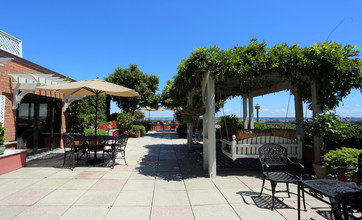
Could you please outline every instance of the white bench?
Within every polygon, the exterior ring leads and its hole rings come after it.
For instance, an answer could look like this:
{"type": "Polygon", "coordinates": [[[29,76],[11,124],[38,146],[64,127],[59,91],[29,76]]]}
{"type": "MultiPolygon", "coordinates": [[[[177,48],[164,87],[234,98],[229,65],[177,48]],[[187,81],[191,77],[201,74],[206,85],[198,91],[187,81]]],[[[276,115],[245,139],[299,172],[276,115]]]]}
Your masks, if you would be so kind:
{"type": "Polygon", "coordinates": [[[267,143],[275,143],[280,145],[286,148],[287,150],[288,157],[296,157],[298,160],[302,158],[302,145],[300,141],[290,139],[282,137],[276,136],[262,136],[254,137],[246,139],[243,139],[237,142],[235,134],[232,137],[233,140],[231,142],[224,139],[220,140],[221,144],[221,148],[222,152],[233,160],[240,158],[259,158],[258,148],[267,143]]]}

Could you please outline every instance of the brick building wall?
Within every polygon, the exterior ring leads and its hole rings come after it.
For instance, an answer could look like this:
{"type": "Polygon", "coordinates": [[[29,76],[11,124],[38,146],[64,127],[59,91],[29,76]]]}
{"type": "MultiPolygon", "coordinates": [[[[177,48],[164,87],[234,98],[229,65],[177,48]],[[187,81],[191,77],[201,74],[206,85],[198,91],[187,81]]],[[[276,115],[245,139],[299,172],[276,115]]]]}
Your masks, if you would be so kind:
{"type": "MultiPolygon", "coordinates": [[[[16,141],[16,109],[12,109],[13,105],[13,101],[14,81],[8,74],[52,74],[59,77],[64,78],[64,76],[26,60],[22,58],[16,56],[0,49],[0,57],[4,57],[13,58],[10,62],[4,63],[0,68],[0,94],[5,96],[5,114],[4,127],[6,128],[5,135],[6,142],[16,141]]],[[[33,94],[61,99],[62,99],[64,103],[64,97],[62,93],[55,92],[51,91],[45,91],[35,90],[29,94],[33,94]]],[[[65,115],[62,111],[62,118],[61,135],[66,131],[65,122],[65,115]]],[[[14,148],[14,145],[10,145],[6,148],[14,148]]]]}

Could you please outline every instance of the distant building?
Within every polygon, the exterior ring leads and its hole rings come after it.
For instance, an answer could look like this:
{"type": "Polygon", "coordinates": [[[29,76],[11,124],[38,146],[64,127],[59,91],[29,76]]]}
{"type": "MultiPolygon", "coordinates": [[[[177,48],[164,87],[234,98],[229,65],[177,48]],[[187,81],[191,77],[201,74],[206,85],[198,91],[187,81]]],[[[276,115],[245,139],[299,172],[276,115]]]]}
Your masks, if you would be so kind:
{"type": "Polygon", "coordinates": [[[63,106],[65,96],[61,93],[50,91],[40,91],[35,89],[35,86],[56,84],[64,81],[65,76],[55,72],[22,58],[22,42],[0,30],[0,89],[1,93],[0,100],[0,120],[6,128],[5,135],[6,143],[6,147],[12,149],[28,149],[28,153],[35,153],[43,149],[48,149],[51,147],[61,147],[61,135],[66,131],[65,114],[63,106]]]}

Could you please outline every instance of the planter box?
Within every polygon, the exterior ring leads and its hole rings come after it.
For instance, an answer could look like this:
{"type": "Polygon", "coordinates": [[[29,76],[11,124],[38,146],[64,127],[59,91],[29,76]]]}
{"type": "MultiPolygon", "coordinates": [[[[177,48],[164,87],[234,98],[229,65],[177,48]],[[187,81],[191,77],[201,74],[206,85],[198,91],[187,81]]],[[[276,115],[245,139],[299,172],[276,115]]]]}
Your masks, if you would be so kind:
{"type": "Polygon", "coordinates": [[[12,171],[23,167],[26,166],[26,162],[27,150],[13,149],[6,149],[4,153],[5,154],[0,155],[0,175],[6,173],[10,172],[12,171]]]}
{"type": "Polygon", "coordinates": [[[137,138],[141,137],[141,132],[139,131],[138,135],[134,134],[129,134],[128,136],[130,137],[137,138]]]}
{"type": "Polygon", "coordinates": [[[154,124],[155,125],[151,125],[151,129],[149,130],[163,130],[163,126],[162,125],[154,124]]]}

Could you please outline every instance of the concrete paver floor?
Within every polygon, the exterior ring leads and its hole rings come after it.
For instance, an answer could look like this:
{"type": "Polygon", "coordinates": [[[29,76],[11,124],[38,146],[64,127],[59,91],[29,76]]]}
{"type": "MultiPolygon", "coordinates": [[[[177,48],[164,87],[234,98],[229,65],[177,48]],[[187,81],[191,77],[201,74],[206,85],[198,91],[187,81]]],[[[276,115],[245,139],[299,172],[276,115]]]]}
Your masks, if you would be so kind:
{"type": "MultiPolygon", "coordinates": [[[[108,219],[150,219],[154,220],[171,219],[208,219],[297,219],[297,199],[294,193],[289,199],[286,193],[276,194],[277,198],[274,212],[270,210],[271,198],[270,191],[264,190],[263,195],[258,197],[262,181],[260,171],[244,171],[218,172],[217,178],[208,178],[207,173],[202,168],[202,157],[194,151],[185,149],[186,140],[178,138],[174,132],[149,132],[145,137],[137,139],[133,138],[129,139],[126,150],[127,166],[122,159],[117,159],[118,164],[112,170],[108,167],[88,166],[84,160],[71,172],[68,161],[65,168],[61,167],[63,161],[62,152],[58,150],[42,159],[34,159],[28,162],[28,166],[23,168],[0,176],[0,205],[1,219],[24,219],[28,220],[51,219],[108,219]]],[[[331,219],[330,208],[326,204],[306,195],[307,211],[302,211],[302,219],[331,219]]],[[[291,192],[296,193],[296,186],[291,186],[291,192]]],[[[278,186],[279,190],[284,189],[283,185],[278,186]]]]}

